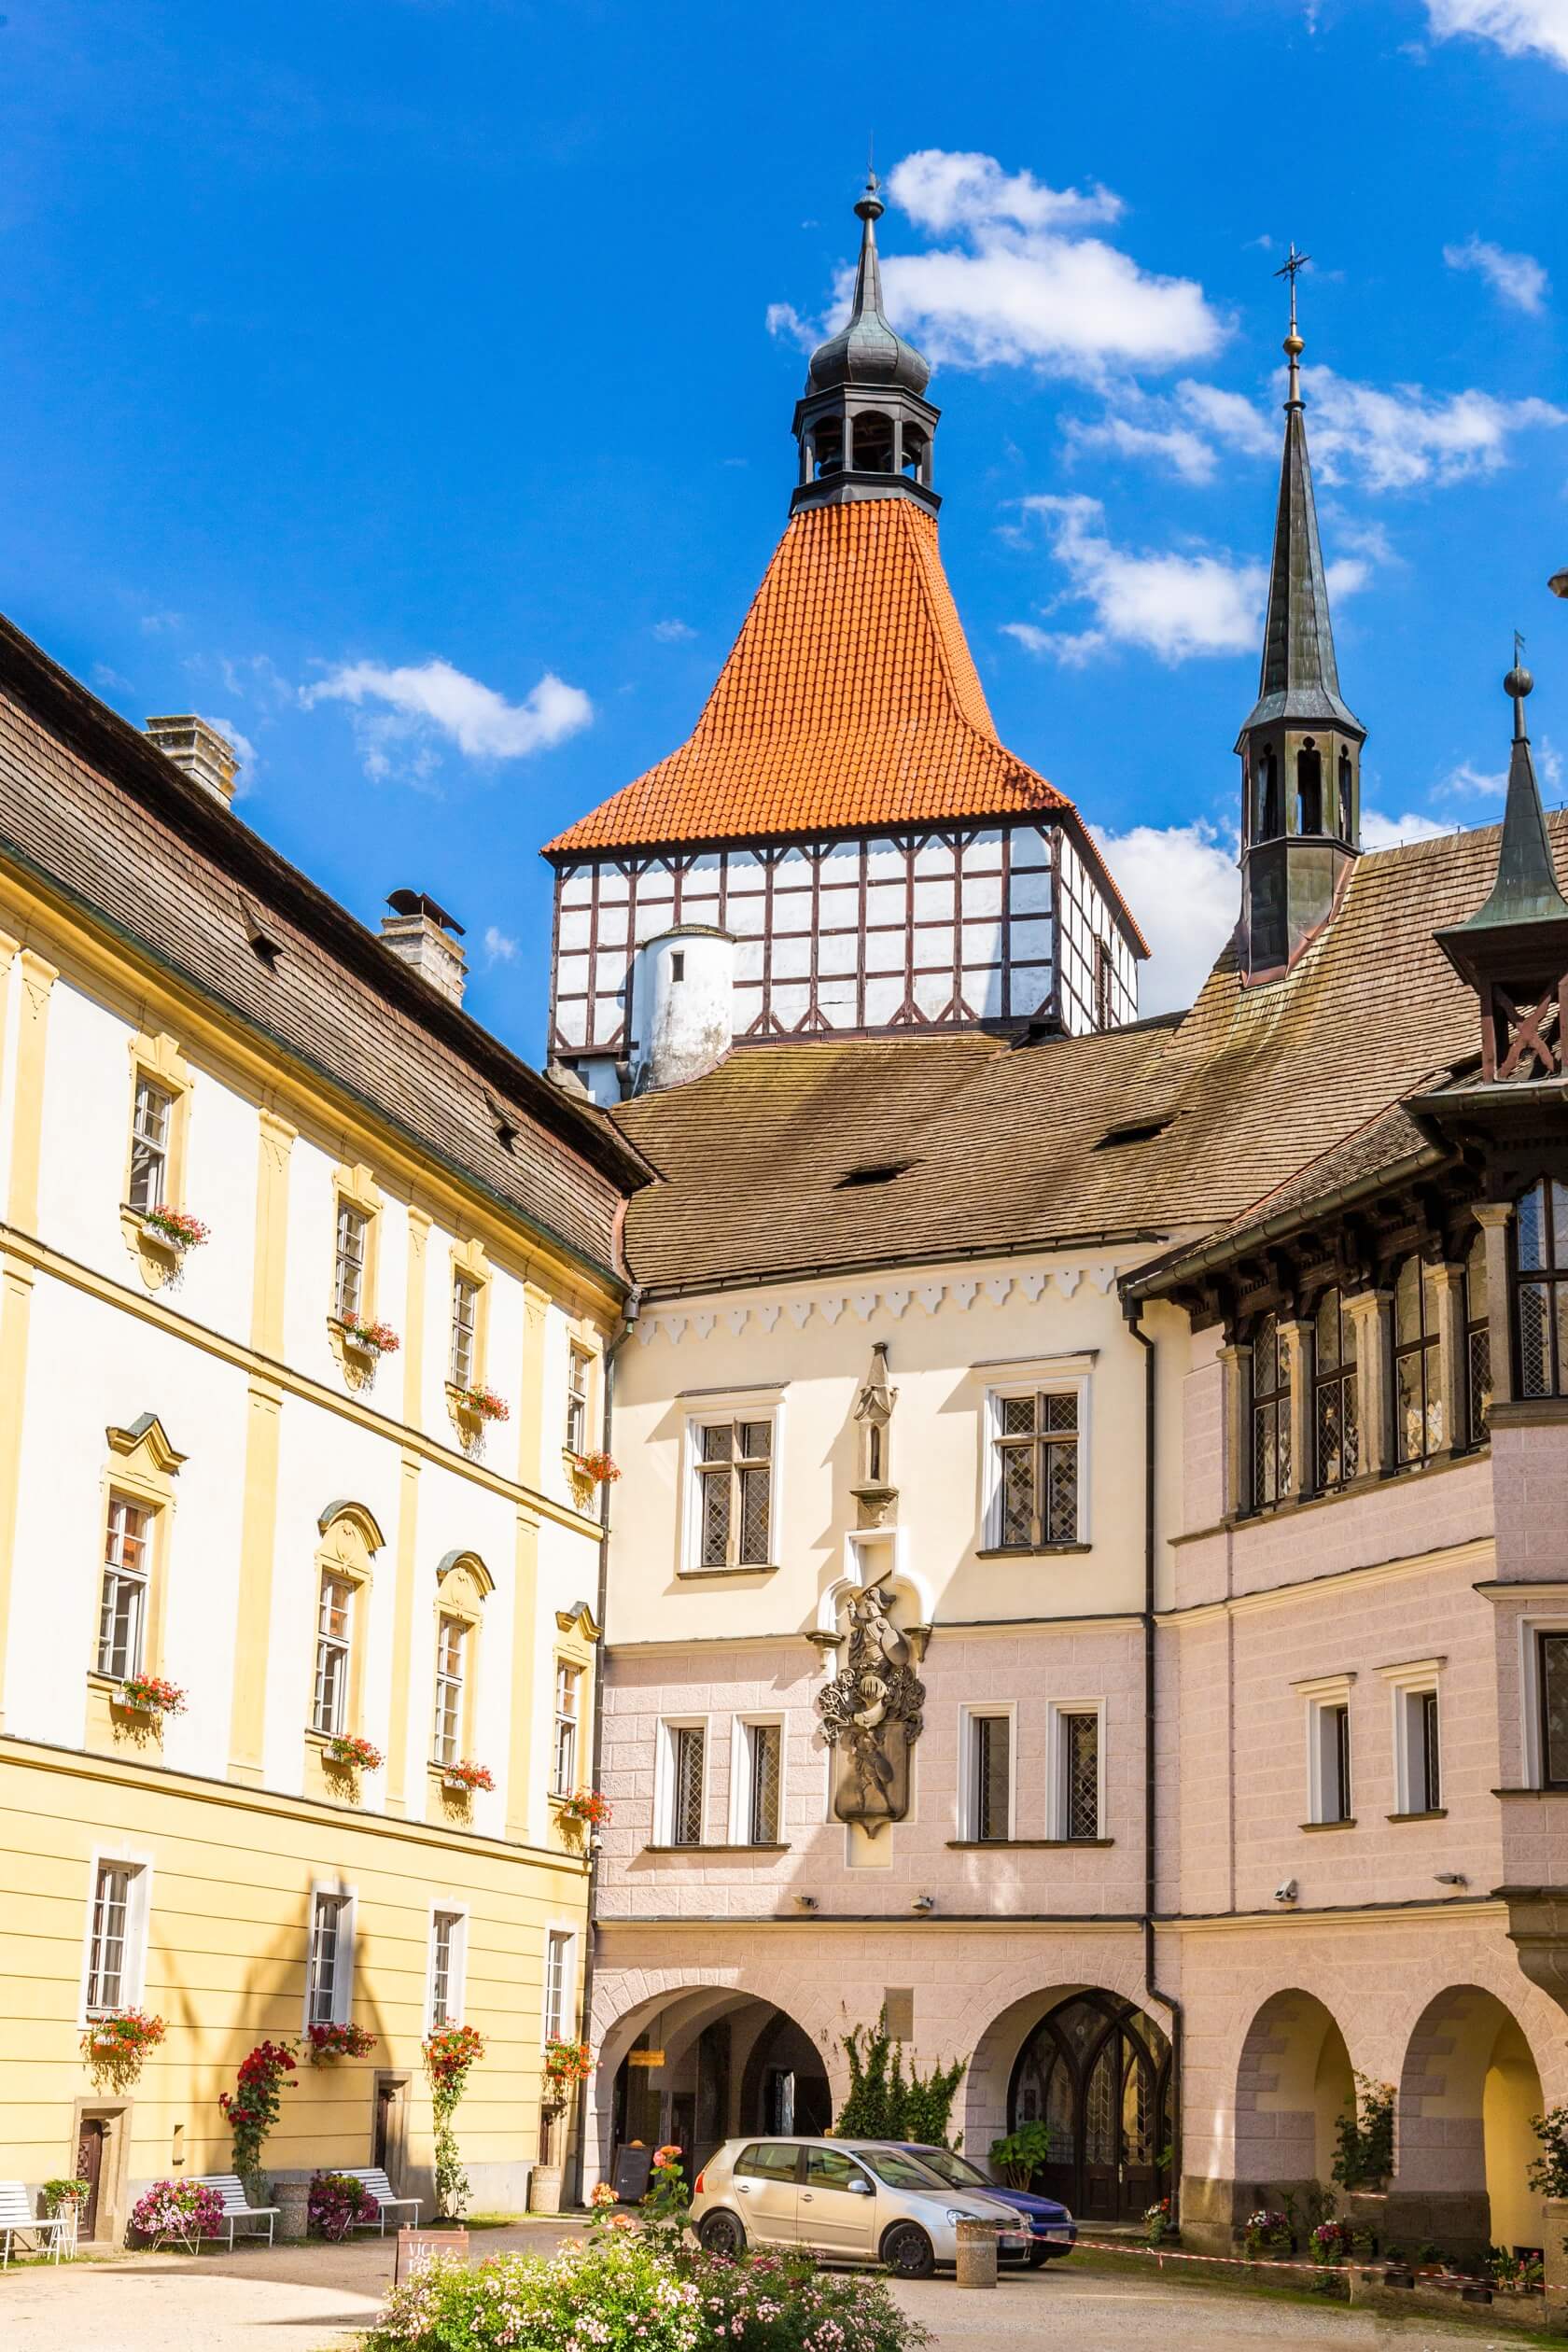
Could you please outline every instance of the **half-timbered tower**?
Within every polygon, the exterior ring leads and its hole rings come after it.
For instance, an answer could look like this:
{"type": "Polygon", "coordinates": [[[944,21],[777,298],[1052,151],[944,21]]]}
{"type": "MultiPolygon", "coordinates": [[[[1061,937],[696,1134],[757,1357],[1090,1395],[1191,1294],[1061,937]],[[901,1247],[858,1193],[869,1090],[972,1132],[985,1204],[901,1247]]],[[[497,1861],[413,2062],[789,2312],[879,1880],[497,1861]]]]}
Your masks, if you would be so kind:
{"type": "Polygon", "coordinates": [[[814,354],[792,425],[800,455],[789,524],[695,730],[680,748],[547,845],[558,878],[550,1050],[604,1101],[708,1067],[732,1043],[977,1028],[1083,1034],[1133,1019],[1141,939],[1071,802],[999,740],[940,559],[931,450],[940,413],[926,398],[929,366],[885,316],[875,231],[883,204],[873,177],[856,208],[863,231],[849,320],[814,354]]]}

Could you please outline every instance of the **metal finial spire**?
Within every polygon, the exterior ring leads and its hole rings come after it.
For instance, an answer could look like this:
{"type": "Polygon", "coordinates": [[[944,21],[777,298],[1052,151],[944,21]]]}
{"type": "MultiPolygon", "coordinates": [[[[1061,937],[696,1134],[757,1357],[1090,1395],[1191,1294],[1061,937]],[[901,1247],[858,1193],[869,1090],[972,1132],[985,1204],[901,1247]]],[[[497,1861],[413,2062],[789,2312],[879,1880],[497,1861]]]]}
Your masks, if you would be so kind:
{"type": "Polygon", "coordinates": [[[1286,261],[1274,275],[1288,278],[1290,308],[1288,334],[1282,346],[1289,360],[1288,404],[1300,406],[1299,359],[1304,344],[1297,327],[1296,297],[1296,279],[1300,270],[1308,264],[1311,257],[1295,249],[1293,240],[1290,245],[1286,261]]]}
{"type": "Polygon", "coordinates": [[[1521,656],[1525,642],[1523,636],[1516,629],[1513,633],[1514,663],[1504,682],[1505,691],[1514,702],[1514,738],[1516,742],[1527,739],[1523,707],[1524,700],[1533,689],[1533,674],[1522,665],[1521,656]]]}

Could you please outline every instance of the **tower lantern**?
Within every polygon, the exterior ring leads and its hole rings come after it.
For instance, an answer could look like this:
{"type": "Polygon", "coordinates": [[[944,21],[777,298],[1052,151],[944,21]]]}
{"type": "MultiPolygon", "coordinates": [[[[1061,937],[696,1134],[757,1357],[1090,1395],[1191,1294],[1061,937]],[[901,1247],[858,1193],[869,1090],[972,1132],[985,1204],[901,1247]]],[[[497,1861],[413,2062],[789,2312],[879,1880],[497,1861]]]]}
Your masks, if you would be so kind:
{"type": "Polygon", "coordinates": [[[796,406],[792,428],[800,449],[799,477],[791,510],[906,494],[934,511],[941,502],[931,486],[931,441],[941,413],[923,397],[931,372],[925,357],[893,329],[884,313],[875,223],[886,210],[874,172],[854,209],[863,226],[849,318],[842,329],[812,353],[805,392],[796,406]]]}

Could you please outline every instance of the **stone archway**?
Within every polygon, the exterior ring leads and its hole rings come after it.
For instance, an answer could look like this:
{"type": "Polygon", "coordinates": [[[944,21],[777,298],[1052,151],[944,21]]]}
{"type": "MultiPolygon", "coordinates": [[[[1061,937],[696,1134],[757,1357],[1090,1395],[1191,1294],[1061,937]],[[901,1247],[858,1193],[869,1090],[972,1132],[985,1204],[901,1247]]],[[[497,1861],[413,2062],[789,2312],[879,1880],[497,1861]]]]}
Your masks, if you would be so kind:
{"type": "Polygon", "coordinates": [[[1315,2185],[1327,2185],[1337,2150],[1337,2125],[1355,2098],[1354,2078],[1344,2037],[1331,2011],[1314,1995],[1294,1987],[1273,1994],[1256,2013],[1245,2037],[1238,2067],[1235,2115],[1235,2175],[1238,2197],[1251,2206],[1278,2205],[1284,2192],[1299,2198],[1315,2185]]]}
{"type": "Polygon", "coordinates": [[[1536,2057],[1516,2016],[1496,1995],[1472,1984],[1449,1987],[1427,2004],[1410,2035],[1398,2087],[1395,2173],[1389,2197],[1389,2229],[1414,2242],[1428,2240],[1449,2251],[1475,2253],[1491,2243],[1540,2247],[1542,2240],[1541,2201],[1525,2181],[1526,2166],[1540,2151],[1528,2120],[1544,2107],[1536,2057]]]}
{"type": "Polygon", "coordinates": [[[1051,2135],[1050,2153],[1033,2184],[1087,2219],[1116,2222],[1136,2218],[1169,2189],[1167,2150],[1169,2140],[1170,2047],[1162,2030],[1137,2003],[1091,1986],[1073,1993],[1046,2009],[1023,2041],[1013,2066],[1007,2100],[1007,2129],[1043,2122],[1051,2135]]]}

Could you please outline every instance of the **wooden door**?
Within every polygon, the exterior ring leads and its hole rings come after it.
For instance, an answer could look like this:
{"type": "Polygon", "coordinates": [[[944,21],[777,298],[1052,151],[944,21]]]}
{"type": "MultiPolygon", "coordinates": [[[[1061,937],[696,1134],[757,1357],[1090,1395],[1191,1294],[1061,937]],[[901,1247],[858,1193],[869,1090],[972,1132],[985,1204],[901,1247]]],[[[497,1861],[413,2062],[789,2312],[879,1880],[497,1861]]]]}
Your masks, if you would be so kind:
{"type": "Polygon", "coordinates": [[[1092,2219],[1113,2219],[1119,2213],[1120,2081],[1118,2068],[1118,2037],[1113,2031],[1102,2043],[1090,2069],[1083,2105],[1083,2178],[1082,2211],[1092,2219]]]}
{"type": "Polygon", "coordinates": [[[375,2079],[371,2163],[385,2171],[395,2191],[400,2192],[403,2185],[402,2176],[406,2163],[408,2078],[380,2075],[375,2079]]]}
{"type": "Polygon", "coordinates": [[[1148,2056],[1130,2035],[1123,2033],[1122,2041],[1121,2153],[1119,2219],[1140,2219],[1158,2195],[1155,2071],[1148,2056]]]}
{"type": "Polygon", "coordinates": [[[89,2184],[87,2196],[78,2212],[78,2233],[83,2240],[91,2241],[97,2237],[108,2125],[104,2118],[90,2117],[83,2119],[80,2128],[76,2174],[89,2184]]]}

